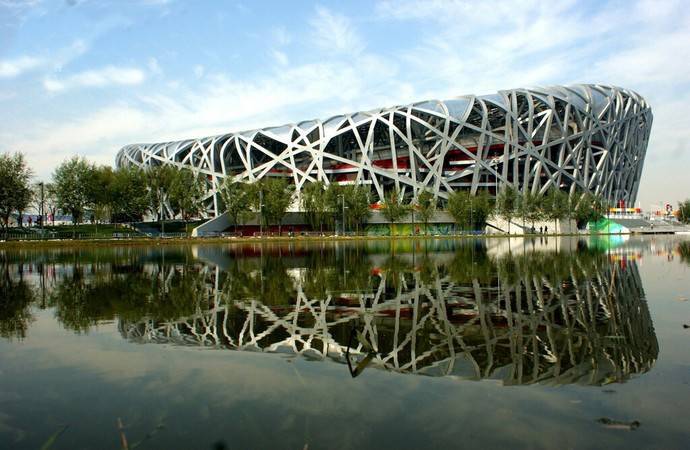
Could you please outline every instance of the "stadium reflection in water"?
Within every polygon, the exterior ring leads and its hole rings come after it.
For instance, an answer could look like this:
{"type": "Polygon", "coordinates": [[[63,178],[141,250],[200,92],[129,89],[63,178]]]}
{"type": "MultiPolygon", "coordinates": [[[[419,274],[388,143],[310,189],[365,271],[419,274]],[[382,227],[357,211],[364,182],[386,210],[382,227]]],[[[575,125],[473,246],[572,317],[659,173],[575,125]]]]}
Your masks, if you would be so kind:
{"type": "Polygon", "coordinates": [[[658,345],[634,255],[591,248],[580,242],[572,251],[488,250],[480,240],[440,248],[408,243],[397,249],[355,246],[285,247],[198,247],[191,263],[151,261],[126,267],[112,265],[111,282],[137,290],[137,280],[146,280],[148,303],[147,311],[115,311],[121,335],[130,341],[290,354],[314,360],[331,361],[349,367],[353,376],[374,368],[402,373],[476,380],[488,378],[501,380],[507,386],[533,383],[599,385],[620,382],[651,369],[658,355],[658,345]]]}

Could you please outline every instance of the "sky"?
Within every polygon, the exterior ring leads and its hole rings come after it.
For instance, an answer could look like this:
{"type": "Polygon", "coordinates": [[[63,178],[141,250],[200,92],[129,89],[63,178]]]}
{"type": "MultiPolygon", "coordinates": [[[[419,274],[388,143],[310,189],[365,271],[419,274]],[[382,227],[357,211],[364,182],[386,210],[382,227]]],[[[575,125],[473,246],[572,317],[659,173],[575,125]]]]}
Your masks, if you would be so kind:
{"type": "Polygon", "coordinates": [[[596,83],[626,87],[640,93],[652,107],[654,121],[637,203],[643,207],[690,198],[690,119],[686,111],[690,102],[690,9],[685,1],[462,1],[417,0],[325,2],[289,1],[73,0],[0,0],[0,152],[24,152],[38,180],[48,180],[57,165],[76,154],[101,164],[113,165],[116,152],[126,144],[200,137],[430,99],[444,99],[467,94],[488,94],[503,89],[577,83],[596,83]]]}

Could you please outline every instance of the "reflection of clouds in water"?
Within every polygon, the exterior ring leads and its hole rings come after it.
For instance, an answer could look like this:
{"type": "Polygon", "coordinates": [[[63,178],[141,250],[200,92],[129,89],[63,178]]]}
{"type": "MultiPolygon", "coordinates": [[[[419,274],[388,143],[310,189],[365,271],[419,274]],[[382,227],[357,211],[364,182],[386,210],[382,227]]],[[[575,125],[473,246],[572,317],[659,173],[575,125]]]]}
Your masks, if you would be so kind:
{"type": "MultiPolygon", "coordinates": [[[[26,435],[26,431],[22,429],[14,427],[9,424],[12,420],[11,416],[7,414],[0,411],[0,435],[9,435],[12,443],[15,444],[23,440],[26,435]]],[[[2,405],[2,401],[0,398],[0,405],[2,405]]]]}

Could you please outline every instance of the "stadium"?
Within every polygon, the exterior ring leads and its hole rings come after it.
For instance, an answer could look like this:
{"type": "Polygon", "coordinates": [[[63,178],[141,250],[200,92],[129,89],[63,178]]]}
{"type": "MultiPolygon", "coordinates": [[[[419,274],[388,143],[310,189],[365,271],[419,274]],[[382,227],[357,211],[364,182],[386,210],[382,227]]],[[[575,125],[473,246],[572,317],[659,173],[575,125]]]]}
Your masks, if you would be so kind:
{"type": "Polygon", "coordinates": [[[636,199],[652,122],[651,108],[636,92],[617,87],[593,84],[505,90],[489,95],[467,95],[445,100],[434,100],[334,116],[323,120],[309,120],[285,125],[173,142],[127,145],[116,156],[117,167],[133,166],[146,167],[166,164],[194,171],[207,179],[207,214],[212,217],[224,213],[216,192],[227,177],[243,182],[252,182],[267,177],[282,177],[294,184],[293,211],[298,207],[301,187],[318,180],[329,183],[370,185],[372,205],[382,201],[390,190],[397,189],[408,201],[427,189],[443,202],[455,190],[469,190],[473,195],[483,189],[494,195],[502,185],[512,185],[522,192],[544,193],[555,186],[574,195],[592,193],[615,205],[633,205],[636,199]]]}

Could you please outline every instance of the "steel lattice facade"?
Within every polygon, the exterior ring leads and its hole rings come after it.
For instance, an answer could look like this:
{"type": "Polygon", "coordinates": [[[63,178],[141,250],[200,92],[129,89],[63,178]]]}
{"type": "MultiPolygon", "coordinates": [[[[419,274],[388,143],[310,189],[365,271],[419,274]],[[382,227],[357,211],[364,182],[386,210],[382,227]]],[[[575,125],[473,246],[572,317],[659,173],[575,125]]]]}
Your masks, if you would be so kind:
{"type": "Polygon", "coordinates": [[[502,185],[512,185],[523,192],[543,193],[555,186],[574,194],[588,192],[600,196],[612,204],[632,205],[636,198],[652,122],[651,109],[642,97],[630,90],[602,85],[574,85],[543,88],[507,90],[484,96],[463,96],[443,101],[433,100],[274,127],[175,142],[128,145],[119,151],[116,162],[118,167],[133,165],[143,167],[166,164],[189,169],[205,176],[208,181],[208,213],[215,215],[221,213],[216,194],[224,179],[231,177],[238,181],[251,182],[268,176],[285,178],[295,185],[294,199],[298,201],[302,185],[319,180],[327,183],[371,185],[372,203],[382,200],[389,189],[395,189],[409,199],[428,189],[442,200],[455,190],[470,190],[473,194],[484,189],[494,194],[502,185]]]}

